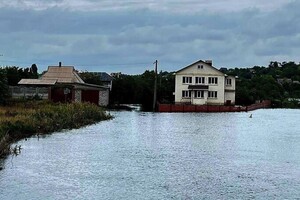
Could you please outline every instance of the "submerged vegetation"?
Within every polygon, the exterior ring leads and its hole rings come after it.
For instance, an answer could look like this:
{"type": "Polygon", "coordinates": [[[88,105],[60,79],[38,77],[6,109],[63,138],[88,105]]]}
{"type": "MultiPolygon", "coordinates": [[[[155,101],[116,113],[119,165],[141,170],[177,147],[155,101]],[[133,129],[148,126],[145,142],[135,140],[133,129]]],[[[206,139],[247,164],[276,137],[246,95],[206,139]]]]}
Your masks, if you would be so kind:
{"type": "Polygon", "coordinates": [[[35,135],[39,135],[67,129],[77,128],[111,118],[111,116],[95,105],[87,103],[56,104],[45,101],[38,101],[36,102],[32,101],[28,102],[18,103],[4,107],[0,107],[0,157],[3,157],[11,152],[10,145],[14,142],[35,135]]]}

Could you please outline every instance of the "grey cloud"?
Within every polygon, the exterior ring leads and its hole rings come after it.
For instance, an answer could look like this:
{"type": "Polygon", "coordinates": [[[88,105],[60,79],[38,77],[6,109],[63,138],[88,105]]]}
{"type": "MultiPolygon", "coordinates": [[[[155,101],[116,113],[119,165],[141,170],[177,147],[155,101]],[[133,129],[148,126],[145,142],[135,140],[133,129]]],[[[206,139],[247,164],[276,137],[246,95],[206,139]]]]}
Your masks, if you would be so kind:
{"type": "Polygon", "coordinates": [[[245,9],[252,7],[258,8],[264,10],[270,10],[275,9],[288,2],[285,0],[274,0],[270,2],[269,0],[245,0],[241,1],[231,0],[223,1],[225,0],[216,0],[212,1],[200,0],[190,0],[186,1],[174,0],[163,0],[159,1],[151,0],[146,0],[142,1],[136,0],[116,0],[112,1],[80,0],[51,0],[47,1],[37,0],[11,0],[2,3],[1,7],[13,7],[27,9],[37,9],[35,10],[45,9],[53,7],[59,7],[65,9],[87,11],[95,10],[93,11],[110,10],[147,9],[168,12],[196,13],[200,10],[205,10],[217,12],[222,11],[237,11],[245,9]]]}
{"type": "Polygon", "coordinates": [[[138,67],[134,65],[124,67],[112,65],[118,63],[142,63],[149,62],[150,66],[155,59],[159,59],[165,70],[175,70],[198,59],[213,59],[216,66],[224,66],[228,67],[262,65],[274,58],[287,59],[296,58],[299,51],[299,27],[297,23],[300,17],[299,13],[300,3],[295,1],[275,10],[266,12],[256,8],[239,11],[214,13],[203,10],[197,12],[187,13],[162,12],[144,8],[133,10],[106,10],[87,12],[53,7],[43,10],[18,9],[10,7],[0,8],[0,53],[5,55],[1,60],[8,60],[23,61],[29,64],[40,61],[44,65],[55,64],[58,60],[85,67],[90,70],[97,66],[104,66],[109,71],[120,69],[130,71],[143,72],[145,66],[138,67]]]}

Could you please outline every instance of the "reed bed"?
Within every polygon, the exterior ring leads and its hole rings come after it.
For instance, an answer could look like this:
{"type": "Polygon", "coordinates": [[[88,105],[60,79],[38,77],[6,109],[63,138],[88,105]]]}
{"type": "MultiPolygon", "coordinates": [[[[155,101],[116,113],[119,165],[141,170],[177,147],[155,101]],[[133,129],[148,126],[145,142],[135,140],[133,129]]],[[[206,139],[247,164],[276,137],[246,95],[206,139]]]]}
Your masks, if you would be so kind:
{"type": "Polygon", "coordinates": [[[89,103],[56,104],[49,102],[39,101],[41,102],[32,102],[16,103],[16,104],[4,107],[0,107],[0,157],[6,156],[10,151],[10,145],[14,142],[35,135],[45,134],[66,129],[70,129],[77,128],[104,120],[113,118],[101,108],[89,103]]]}

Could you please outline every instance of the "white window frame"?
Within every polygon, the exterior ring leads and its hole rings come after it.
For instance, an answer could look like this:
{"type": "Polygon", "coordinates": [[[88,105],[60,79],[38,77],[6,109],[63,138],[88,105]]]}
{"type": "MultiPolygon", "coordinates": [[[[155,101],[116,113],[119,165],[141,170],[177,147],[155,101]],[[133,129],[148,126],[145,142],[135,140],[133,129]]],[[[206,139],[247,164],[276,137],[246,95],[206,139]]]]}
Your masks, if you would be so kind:
{"type": "Polygon", "coordinates": [[[195,90],[194,93],[194,97],[197,98],[204,98],[204,91],[202,90],[195,90]]]}
{"type": "Polygon", "coordinates": [[[215,85],[219,84],[218,83],[218,77],[208,77],[208,84],[215,85]]]}
{"type": "Polygon", "coordinates": [[[182,83],[185,84],[192,84],[192,77],[188,76],[183,76],[182,79],[182,83]]]}
{"type": "Polygon", "coordinates": [[[205,77],[195,77],[195,84],[205,84],[205,77]]]}
{"type": "Polygon", "coordinates": [[[212,98],[217,99],[218,97],[217,93],[218,95],[217,91],[208,91],[208,98],[212,98]]]}
{"type": "Polygon", "coordinates": [[[191,98],[191,91],[189,90],[182,90],[182,98],[191,98]]]}
{"type": "Polygon", "coordinates": [[[228,78],[230,79],[226,79],[226,85],[231,86],[232,84],[232,79],[228,78]]]}

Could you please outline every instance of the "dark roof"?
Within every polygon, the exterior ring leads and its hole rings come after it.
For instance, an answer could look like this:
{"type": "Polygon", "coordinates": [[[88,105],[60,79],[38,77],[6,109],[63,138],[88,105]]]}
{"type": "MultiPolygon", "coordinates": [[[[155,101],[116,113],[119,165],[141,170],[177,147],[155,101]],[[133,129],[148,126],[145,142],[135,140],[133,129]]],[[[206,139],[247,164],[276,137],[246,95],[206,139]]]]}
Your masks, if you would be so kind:
{"type": "Polygon", "coordinates": [[[105,72],[91,72],[91,73],[99,76],[101,81],[112,81],[113,79],[113,77],[112,77],[108,74],[105,72]]]}
{"type": "Polygon", "coordinates": [[[96,84],[81,83],[75,83],[72,85],[74,85],[76,89],[86,89],[101,90],[107,90],[110,88],[106,86],[94,85],[96,84]]]}
{"type": "Polygon", "coordinates": [[[189,84],[188,89],[193,90],[208,90],[209,86],[207,85],[190,85],[189,84]]]}

